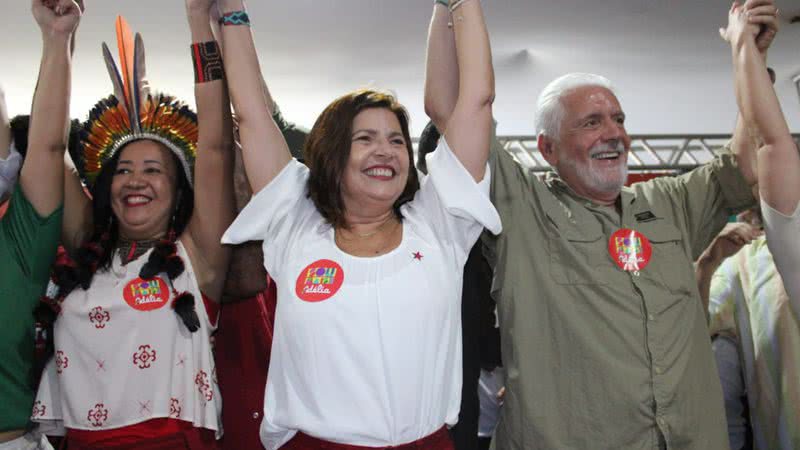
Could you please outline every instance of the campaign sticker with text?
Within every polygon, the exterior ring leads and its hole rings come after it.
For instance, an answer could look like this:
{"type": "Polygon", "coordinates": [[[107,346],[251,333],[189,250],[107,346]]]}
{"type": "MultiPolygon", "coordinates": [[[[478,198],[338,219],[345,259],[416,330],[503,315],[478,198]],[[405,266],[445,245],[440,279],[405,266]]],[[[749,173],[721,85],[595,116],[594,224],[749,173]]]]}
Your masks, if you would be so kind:
{"type": "Polygon", "coordinates": [[[137,278],[128,283],[123,290],[123,296],[128,305],[137,310],[142,311],[150,311],[158,309],[167,304],[170,296],[168,285],[161,277],[154,277],[153,279],[147,280],[137,278]]]}
{"type": "Polygon", "coordinates": [[[610,238],[608,246],[608,250],[611,257],[614,261],[622,270],[632,272],[636,275],[648,265],[652,256],[652,248],[649,240],[642,234],[637,231],[630,229],[619,229],[610,238]]]}
{"type": "Polygon", "coordinates": [[[344,280],[344,272],[339,264],[331,260],[323,259],[314,262],[301,271],[296,282],[296,295],[302,300],[309,302],[318,302],[326,300],[330,298],[338,292],[344,280]]]}

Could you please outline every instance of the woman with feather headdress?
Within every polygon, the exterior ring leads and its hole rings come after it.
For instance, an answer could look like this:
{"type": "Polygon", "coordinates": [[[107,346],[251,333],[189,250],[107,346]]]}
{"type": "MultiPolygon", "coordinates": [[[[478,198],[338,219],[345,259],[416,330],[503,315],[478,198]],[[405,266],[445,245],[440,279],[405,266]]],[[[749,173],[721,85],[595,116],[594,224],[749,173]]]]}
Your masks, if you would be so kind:
{"type": "Polygon", "coordinates": [[[197,115],[170,95],[151,93],[145,81],[144,46],[140,35],[134,37],[123,18],[116,20],[120,63],[117,67],[106,44],[102,45],[115,93],[97,103],[83,127],[81,159],[77,163],[90,186],[93,199],[93,222],[88,242],[72,258],[58,263],[53,271],[53,283],[38,313],[41,321],[51,324],[54,356],[43,375],[32,418],[46,431],[48,425],[63,426],[70,449],[140,449],[215,448],[222,431],[219,419],[221,407],[210,340],[213,333],[230,252],[220,244],[220,236],[233,217],[231,117],[220,52],[211,32],[208,12],[187,1],[187,14],[192,35],[197,115]]]}

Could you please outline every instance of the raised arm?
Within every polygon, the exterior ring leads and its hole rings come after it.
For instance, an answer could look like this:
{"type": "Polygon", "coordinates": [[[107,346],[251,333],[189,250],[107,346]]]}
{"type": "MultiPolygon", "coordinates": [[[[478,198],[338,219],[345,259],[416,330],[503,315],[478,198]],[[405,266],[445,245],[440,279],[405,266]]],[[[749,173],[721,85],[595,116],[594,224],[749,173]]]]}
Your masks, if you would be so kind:
{"type": "Polygon", "coordinates": [[[80,8],[73,0],[59,0],[52,6],[48,6],[46,0],[32,0],[32,8],[33,14],[42,32],[43,52],[38,81],[32,107],[27,155],[20,174],[20,184],[27,198],[40,216],[47,216],[60,207],[63,201],[64,166],[63,161],[67,140],[67,131],[71,78],[71,62],[70,45],[71,37],[80,19],[80,8]]]}
{"type": "Polygon", "coordinates": [[[756,133],[761,145],[757,155],[759,190],[762,200],[781,213],[789,215],[794,212],[800,200],[800,155],[791,135],[767,71],[765,56],[760,50],[758,40],[759,25],[772,24],[777,20],[774,15],[774,6],[770,0],[759,0],[748,2],[751,7],[749,14],[741,6],[734,4],[729,14],[729,26],[722,34],[731,44],[735,77],[735,85],[737,101],[743,118],[752,134],[756,133]]]}
{"type": "Polygon", "coordinates": [[[224,61],[229,73],[229,88],[238,122],[240,141],[242,146],[245,169],[253,191],[258,192],[272,180],[288,163],[292,159],[287,144],[272,117],[265,90],[251,31],[242,0],[218,0],[225,24],[222,28],[222,33],[225,44],[224,61]],[[247,21],[247,25],[233,25],[247,21]]]}
{"type": "Polygon", "coordinates": [[[426,58],[426,74],[424,92],[424,99],[425,111],[437,130],[445,130],[449,119],[452,114],[458,99],[459,87],[459,74],[455,38],[454,32],[450,24],[451,17],[447,0],[438,0],[434,2],[433,12],[429,28],[426,58]]]}
{"type": "MultiPolygon", "coordinates": [[[[458,77],[458,95],[450,117],[440,117],[434,119],[443,123],[443,134],[450,147],[475,180],[482,181],[489,152],[492,123],[492,105],[494,98],[494,76],[489,38],[479,0],[451,0],[450,13],[453,26],[458,77]]],[[[441,77],[438,81],[426,80],[426,105],[430,112],[441,108],[441,115],[446,115],[447,104],[452,102],[452,91],[442,86],[454,81],[452,68],[436,68],[436,64],[444,63],[453,68],[453,60],[444,55],[447,45],[445,32],[441,27],[441,21],[447,17],[438,3],[435,7],[431,30],[436,35],[429,38],[429,54],[427,75],[441,77]],[[435,92],[437,87],[443,88],[442,101],[427,100],[440,94],[435,92]],[[445,42],[436,39],[441,37],[445,42]],[[435,109],[432,104],[439,105],[435,109]]]]}
{"type": "MultiPolygon", "coordinates": [[[[729,14],[729,24],[723,35],[731,43],[733,59],[737,100],[742,115],[760,137],[762,145],[758,151],[758,165],[759,191],[762,202],[766,204],[763,213],[768,245],[774,257],[777,268],[784,278],[784,284],[796,314],[800,314],[800,281],[797,277],[797,268],[800,264],[800,247],[797,243],[797,232],[800,228],[800,220],[797,212],[800,200],[800,156],[791,135],[767,71],[765,59],[758,51],[758,36],[754,33],[752,25],[746,26],[747,18],[738,5],[734,5],[729,14]]],[[[775,18],[751,14],[750,23],[759,24],[775,18]]],[[[757,0],[765,3],[769,0],[757,0]]]]}
{"type": "MultiPolygon", "coordinates": [[[[91,200],[87,195],[70,153],[76,154],[80,145],[80,124],[76,121],[68,121],[69,134],[68,145],[68,150],[64,155],[64,210],[62,226],[62,244],[68,252],[72,253],[80,247],[90,236],[93,225],[92,207],[91,200]]],[[[77,26],[70,41],[70,54],[74,55],[76,44],[77,26]]],[[[83,0],[75,0],[82,14],[86,11],[83,0]]]]}
{"type": "MultiPolygon", "coordinates": [[[[62,244],[70,254],[79,248],[90,236],[93,221],[91,200],[87,195],[82,184],[77,169],[68,151],[64,155],[64,212],[62,226],[62,244]]],[[[70,141],[79,138],[71,135],[70,141]]],[[[70,146],[74,144],[70,142],[70,146]]]]}
{"type": "Polygon", "coordinates": [[[229,101],[219,48],[213,36],[210,24],[210,10],[214,0],[186,0],[186,7],[193,45],[192,51],[196,73],[195,95],[198,115],[198,132],[197,155],[194,168],[194,212],[188,226],[191,259],[193,263],[200,265],[199,284],[204,293],[216,301],[220,299],[231,250],[220,243],[221,236],[232,221],[235,214],[235,201],[233,193],[233,135],[229,101]]]}

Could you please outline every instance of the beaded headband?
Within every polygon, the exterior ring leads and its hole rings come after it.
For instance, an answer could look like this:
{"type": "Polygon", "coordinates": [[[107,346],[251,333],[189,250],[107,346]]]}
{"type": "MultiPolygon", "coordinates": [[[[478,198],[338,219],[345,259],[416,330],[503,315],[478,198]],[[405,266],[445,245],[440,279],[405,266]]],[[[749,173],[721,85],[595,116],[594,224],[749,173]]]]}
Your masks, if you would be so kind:
{"type": "Polygon", "coordinates": [[[107,45],[102,45],[105,62],[114,88],[114,94],[98,102],[93,108],[82,129],[82,160],[78,163],[88,183],[93,184],[103,167],[123,147],[132,142],[145,139],[158,142],[166,146],[179,159],[190,186],[193,186],[192,170],[196,154],[196,146],[198,135],[197,116],[189,107],[171,96],[160,94],[151,94],[146,79],[144,46],[140,33],[133,37],[130,28],[124,18],[119,16],[116,22],[117,41],[120,55],[120,73],[107,45]]]}

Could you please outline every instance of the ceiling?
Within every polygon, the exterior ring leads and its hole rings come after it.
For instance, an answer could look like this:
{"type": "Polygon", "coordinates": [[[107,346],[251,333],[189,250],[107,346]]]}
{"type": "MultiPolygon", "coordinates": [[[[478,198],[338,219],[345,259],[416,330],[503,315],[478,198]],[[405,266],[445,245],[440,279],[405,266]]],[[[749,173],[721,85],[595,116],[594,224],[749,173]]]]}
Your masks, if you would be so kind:
{"type": "MultiPolygon", "coordinates": [[[[729,133],[736,117],[729,48],[718,36],[717,29],[725,23],[728,0],[483,0],[492,41],[497,79],[497,97],[494,108],[501,134],[531,134],[533,127],[533,106],[538,93],[551,79],[570,71],[595,72],[609,77],[617,86],[631,133],[729,133]]],[[[433,0],[310,0],[276,1],[252,0],[249,8],[265,77],[287,118],[307,127],[330,100],[353,88],[368,86],[392,89],[412,113],[414,133],[426,124],[422,104],[425,40],[433,0]]],[[[100,41],[114,42],[114,16],[120,12],[144,38],[147,49],[149,79],[155,87],[191,101],[193,77],[188,49],[189,37],[182,0],[85,0],[88,8],[80,27],[75,61],[72,115],[83,119],[94,102],[112,91],[101,58],[100,41]]],[[[30,1],[4,0],[0,29],[4,67],[0,74],[12,114],[24,113],[29,107],[38,69],[41,41],[30,13],[30,1]]],[[[788,17],[800,15],[800,0],[777,0],[785,23],[769,55],[769,64],[776,69],[779,78],[776,86],[792,130],[800,132],[800,100],[791,79],[800,72],[800,24],[789,25],[788,17]]]]}

